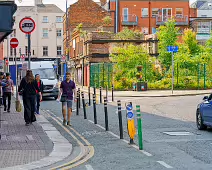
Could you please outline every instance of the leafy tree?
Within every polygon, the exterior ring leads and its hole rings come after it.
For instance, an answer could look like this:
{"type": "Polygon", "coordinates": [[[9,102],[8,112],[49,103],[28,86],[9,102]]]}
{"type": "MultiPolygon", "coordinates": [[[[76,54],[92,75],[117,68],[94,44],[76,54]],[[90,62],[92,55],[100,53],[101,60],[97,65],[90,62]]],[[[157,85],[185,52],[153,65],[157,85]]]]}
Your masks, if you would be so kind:
{"type": "Polygon", "coordinates": [[[123,30],[115,35],[115,39],[122,40],[128,40],[139,39],[143,39],[144,37],[143,33],[137,30],[135,31],[132,30],[127,28],[126,26],[123,30]]]}
{"type": "Polygon", "coordinates": [[[103,23],[106,25],[110,25],[112,22],[112,18],[109,16],[107,16],[103,18],[103,23]]]}
{"type": "Polygon", "coordinates": [[[168,51],[167,53],[167,47],[170,46],[175,46],[177,44],[179,28],[175,27],[175,20],[173,19],[171,19],[167,21],[164,26],[160,26],[157,33],[159,41],[158,46],[159,44],[159,55],[160,53],[159,59],[162,65],[168,70],[171,65],[171,60],[172,62],[171,55],[168,51]]]}

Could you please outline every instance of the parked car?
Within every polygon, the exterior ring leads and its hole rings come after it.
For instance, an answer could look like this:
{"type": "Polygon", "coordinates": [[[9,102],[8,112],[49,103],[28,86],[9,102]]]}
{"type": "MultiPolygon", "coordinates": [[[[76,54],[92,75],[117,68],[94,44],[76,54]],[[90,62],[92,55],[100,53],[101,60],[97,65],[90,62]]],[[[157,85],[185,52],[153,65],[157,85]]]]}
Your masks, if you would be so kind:
{"type": "Polygon", "coordinates": [[[197,106],[196,115],[196,120],[197,128],[200,130],[204,130],[208,128],[206,127],[212,127],[212,93],[210,96],[206,96],[203,98],[203,102],[202,102],[197,106]]]}

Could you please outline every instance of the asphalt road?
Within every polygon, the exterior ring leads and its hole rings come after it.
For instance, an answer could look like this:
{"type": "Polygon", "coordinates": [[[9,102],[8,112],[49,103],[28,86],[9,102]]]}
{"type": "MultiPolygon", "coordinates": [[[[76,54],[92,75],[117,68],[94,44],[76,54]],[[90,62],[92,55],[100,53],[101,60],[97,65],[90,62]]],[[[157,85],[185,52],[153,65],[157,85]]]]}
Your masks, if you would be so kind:
{"type": "MultiPolygon", "coordinates": [[[[130,140],[127,133],[126,112],[122,111],[123,115],[124,137],[125,141],[118,139],[119,131],[117,110],[116,103],[108,103],[109,123],[109,127],[110,133],[106,132],[102,129],[104,126],[104,118],[103,105],[98,105],[97,110],[98,126],[93,124],[93,107],[88,107],[87,110],[88,120],[83,120],[82,108],[80,112],[80,116],[76,116],[74,111],[72,119],[73,128],[79,132],[83,136],[94,146],[95,152],[94,156],[87,162],[75,168],[77,170],[110,170],[120,169],[125,170],[131,169],[138,170],[143,169],[154,170],[163,169],[198,170],[205,170],[212,169],[212,131],[198,131],[195,124],[195,114],[196,106],[204,96],[191,96],[189,97],[150,98],[115,98],[121,100],[123,107],[125,102],[132,101],[134,105],[138,104],[141,105],[143,125],[143,140],[145,153],[140,152],[139,150],[130,146],[126,142],[130,140]],[[170,132],[175,133],[175,135],[171,134],[166,134],[170,132]]],[[[59,117],[61,117],[61,105],[54,100],[42,101],[42,109],[49,110],[59,117]]],[[[137,136],[135,140],[136,145],[138,143],[137,136]]]]}

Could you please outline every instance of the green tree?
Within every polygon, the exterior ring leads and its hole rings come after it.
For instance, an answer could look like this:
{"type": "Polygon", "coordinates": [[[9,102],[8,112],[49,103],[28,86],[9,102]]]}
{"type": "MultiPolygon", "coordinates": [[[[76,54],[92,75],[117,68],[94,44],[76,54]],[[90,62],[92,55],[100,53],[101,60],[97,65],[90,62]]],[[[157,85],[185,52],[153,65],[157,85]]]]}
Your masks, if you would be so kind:
{"type": "Polygon", "coordinates": [[[176,24],[174,19],[171,19],[166,22],[164,26],[160,26],[157,33],[159,41],[159,59],[162,65],[168,70],[171,65],[171,60],[172,62],[171,55],[168,51],[167,53],[167,46],[175,46],[177,44],[179,28],[175,27],[176,24]]]}
{"type": "Polygon", "coordinates": [[[130,40],[139,39],[143,39],[144,37],[143,33],[137,30],[133,31],[134,30],[128,29],[126,26],[123,30],[115,35],[115,39],[122,40],[130,40]]]}

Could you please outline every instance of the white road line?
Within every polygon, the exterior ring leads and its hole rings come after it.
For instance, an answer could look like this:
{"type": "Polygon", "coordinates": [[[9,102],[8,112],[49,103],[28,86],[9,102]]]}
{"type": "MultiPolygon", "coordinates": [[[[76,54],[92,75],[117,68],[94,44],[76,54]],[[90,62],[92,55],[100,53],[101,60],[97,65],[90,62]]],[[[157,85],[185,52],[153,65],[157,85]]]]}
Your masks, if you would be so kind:
{"type": "Polygon", "coordinates": [[[105,128],[98,124],[95,125],[104,130],[105,130],[105,128]]]}
{"type": "Polygon", "coordinates": [[[85,165],[86,169],[89,170],[94,170],[92,166],[88,164],[89,165],[85,165]]]}
{"type": "Polygon", "coordinates": [[[168,169],[171,169],[174,168],[163,161],[157,161],[157,162],[168,169]]]}
{"type": "Polygon", "coordinates": [[[94,122],[90,120],[87,120],[91,123],[94,124],[94,122]]]}
{"type": "Polygon", "coordinates": [[[108,133],[117,138],[121,138],[119,136],[110,131],[108,131],[108,133]]]}

